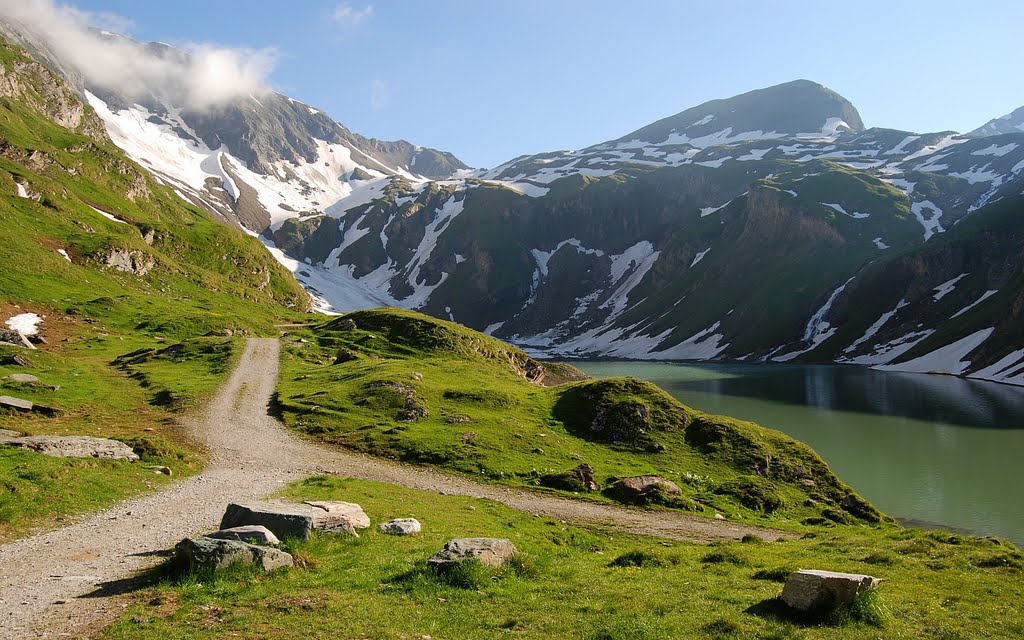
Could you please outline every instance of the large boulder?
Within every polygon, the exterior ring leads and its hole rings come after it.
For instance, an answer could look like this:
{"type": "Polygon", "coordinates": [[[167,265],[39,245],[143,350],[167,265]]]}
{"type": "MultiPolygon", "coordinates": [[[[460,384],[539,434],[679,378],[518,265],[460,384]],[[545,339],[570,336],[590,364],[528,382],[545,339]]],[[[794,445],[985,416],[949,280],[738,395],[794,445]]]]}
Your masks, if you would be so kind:
{"type": "Polygon", "coordinates": [[[4,379],[8,379],[14,382],[18,383],[35,385],[40,384],[40,380],[36,375],[21,373],[15,373],[4,377],[4,379]]]}
{"type": "Polygon", "coordinates": [[[371,526],[370,519],[358,504],[341,501],[308,501],[304,503],[327,513],[315,516],[314,528],[330,528],[336,523],[342,520],[346,520],[356,529],[365,529],[371,526]]]}
{"type": "Polygon", "coordinates": [[[543,486],[558,489],[577,492],[590,491],[598,491],[600,486],[595,479],[595,470],[590,464],[582,464],[574,469],[565,472],[545,475],[541,477],[540,481],[543,486]]]}
{"type": "Polygon", "coordinates": [[[379,529],[383,532],[396,535],[409,535],[421,532],[421,525],[419,521],[413,518],[402,518],[393,520],[380,524],[379,529]]]}
{"type": "Polygon", "coordinates": [[[243,505],[237,504],[229,504],[220,524],[221,530],[246,525],[262,525],[281,538],[293,537],[307,540],[314,528],[330,532],[345,532],[351,535],[357,535],[356,529],[370,527],[370,521],[359,505],[352,503],[337,501],[335,502],[313,502],[297,504],[266,502],[243,505]]]}
{"type": "Polygon", "coordinates": [[[517,553],[517,549],[508,539],[488,538],[459,538],[448,541],[443,549],[427,560],[429,566],[440,569],[447,568],[453,565],[473,559],[477,560],[486,566],[498,567],[506,563],[517,553]]]}
{"type": "Polygon", "coordinates": [[[2,395],[0,398],[0,407],[10,409],[21,411],[32,411],[34,404],[30,401],[10,396],[2,395]]]}
{"type": "Polygon", "coordinates": [[[265,546],[269,545],[276,546],[280,544],[280,541],[275,534],[264,526],[256,525],[246,525],[221,530],[207,534],[203,537],[215,539],[230,540],[240,541],[265,546]]]}
{"type": "Polygon", "coordinates": [[[823,611],[851,602],[859,593],[878,587],[882,580],[868,575],[844,573],[816,570],[801,570],[791,574],[784,587],[781,597],[788,606],[803,612],[823,611]]]}
{"type": "Polygon", "coordinates": [[[125,443],[114,440],[84,436],[31,436],[27,437],[7,438],[0,439],[0,443],[34,451],[53,457],[63,457],[115,459],[133,461],[139,460],[139,456],[125,443]]]}
{"type": "Polygon", "coordinates": [[[201,538],[187,538],[175,545],[175,559],[179,566],[187,572],[222,569],[236,564],[257,565],[267,572],[278,568],[293,566],[294,562],[290,554],[272,547],[260,546],[234,540],[215,539],[207,537],[201,538]]]}

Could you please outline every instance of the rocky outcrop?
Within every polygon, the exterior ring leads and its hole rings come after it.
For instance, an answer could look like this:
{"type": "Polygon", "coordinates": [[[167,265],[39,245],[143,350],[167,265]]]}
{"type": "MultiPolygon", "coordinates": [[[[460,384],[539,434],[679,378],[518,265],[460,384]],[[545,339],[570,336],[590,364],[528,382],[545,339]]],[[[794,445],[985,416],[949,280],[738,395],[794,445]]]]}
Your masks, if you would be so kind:
{"type": "Polygon", "coordinates": [[[104,251],[98,257],[105,266],[111,267],[120,272],[129,273],[140,277],[145,275],[156,265],[153,257],[139,250],[120,248],[112,248],[104,251]]]}
{"type": "Polygon", "coordinates": [[[443,549],[427,560],[428,565],[436,569],[444,569],[468,560],[476,560],[487,566],[498,567],[506,563],[516,555],[517,549],[508,539],[488,538],[459,538],[448,541],[443,549]]]}
{"type": "Polygon", "coordinates": [[[290,554],[272,547],[260,546],[234,540],[204,538],[187,538],[175,545],[175,561],[184,572],[193,572],[223,569],[237,564],[248,565],[256,565],[267,571],[293,566],[294,560],[290,554]]]}
{"type": "Polygon", "coordinates": [[[861,593],[876,587],[881,583],[881,579],[866,575],[814,570],[802,570],[792,573],[784,587],[781,598],[788,606],[803,612],[814,612],[831,609],[848,603],[861,593]]]}

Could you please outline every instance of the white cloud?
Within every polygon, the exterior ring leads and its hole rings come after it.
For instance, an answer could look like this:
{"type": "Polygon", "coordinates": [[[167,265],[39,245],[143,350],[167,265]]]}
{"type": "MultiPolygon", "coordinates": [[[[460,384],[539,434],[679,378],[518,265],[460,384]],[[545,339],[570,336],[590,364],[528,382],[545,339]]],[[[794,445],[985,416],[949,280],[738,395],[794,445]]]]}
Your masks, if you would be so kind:
{"type": "Polygon", "coordinates": [[[361,9],[356,9],[347,3],[342,3],[335,8],[331,15],[332,19],[347,29],[354,29],[360,26],[369,20],[373,14],[373,5],[367,5],[361,9]]]}
{"type": "Polygon", "coordinates": [[[147,47],[97,28],[123,32],[131,27],[130,22],[113,14],[95,14],[56,4],[51,0],[0,0],[0,17],[30,31],[43,39],[60,59],[73,67],[91,84],[117,92],[130,98],[139,98],[151,93],[166,96],[176,102],[195,109],[203,109],[224,104],[234,98],[266,92],[266,79],[276,61],[276,51],[269,49],[256,50],[220,47],[207,44],[186,44],[181,50],[159,47],[147,47]]]}
{"type": "Polygon", "coordinates": [[[375,110],[381,110],[390,105],[391,99],[391,92],[389,84],[385,81],[380,79],[374,79],[370,84],[370,106],[375,110]]]}

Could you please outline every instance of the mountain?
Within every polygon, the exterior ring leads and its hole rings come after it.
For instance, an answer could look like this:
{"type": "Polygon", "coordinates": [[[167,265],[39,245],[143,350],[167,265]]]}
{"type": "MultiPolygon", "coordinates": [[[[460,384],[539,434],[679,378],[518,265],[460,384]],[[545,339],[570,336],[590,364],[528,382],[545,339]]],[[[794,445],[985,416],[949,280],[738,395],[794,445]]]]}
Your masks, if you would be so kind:
{"type": "Polygon", "coordinates": [[[1010,113],[998,118],[991,120],[984,125],[967,134],[965,134],[971,137],[981,137],[994,136],[1006,134],[1016,134],[1024,132],[1024,105],[1010,113]]]}
{"type": "MultiPolygon", "coordinates": [[[[280,94],[239,97],[220,110],[191,110],[167,91],[84,88],[115,142],[183,196],[260,236],[314,297],[318,308],[341,311],[387,304],[416,309],[508,339],[537,353],[556,356],[844,362],[896,367],[950,347],[962,360],[929,359],[938,370],[1017,381],[1012,367],[1024,358],[1011,313],[985,315],[991,305],[1012,304],[1020,285],[1011,275],[1014,211],[1024,190],[1024,132],[980,137],[867,128],[851,102],[821,84],[800,80],[693,107],[613,140],[580,149],[519,157],[490,170],[470,171],[442,152],[365,140],[313,109],[280,94]],[[1001,269],[983,269],[977,255],[1002,259],[1001,269]],[[926,297],[951,285],[955,292],[928,303],[926,297]],[[978,305],[945,308],[975,294],[978,305]]],[[[184,55],[163,45],[131,45],[176,60],[184,55]]]]}
{"type": "Polygon", "coordinates": [[[96,324],[94,333],[105,336],[110,329],[132,336],[195,336],[210,332],[271,330],[274,322],[310,308],[308,296],[254,238],[211,219],[208,213],[182,200],[123,154],[106,135],[103,122],[53,73],[22,50],[0,39],[0,189],[0,232],[3,236],[0,259],[8,268],[0,277],[0,307],[9,314],[31,312],[45,317],[50,336],[72,334],[80,323],[96,324]]]}
{"type": "MultiPolygon", "coordinates": [[[[195,99],[194,88],[167,74],[148,76],[127,88],[124,82],[90,77],[48,40],[23,28],[0,23],[0,33],[25,47],[60,73],[71,88],[103,118],[111,138],[134,159],[188,200],[239,227],[259,231],[288,217],[321,213],[338,200],[362,190],[382,178],[399,175],[415,181],[447,177],[468,168],[452,154],[399,141],[380,141],[353,133],[317,109],[275,92],[263,90],[211,106],[195,99]]],[[[90,37],[124,55],[144,59],[149,66],[189,69],[193,61],[190,55],[163,43],[140,43],[110,32],[94,30],[90,37]]]]}

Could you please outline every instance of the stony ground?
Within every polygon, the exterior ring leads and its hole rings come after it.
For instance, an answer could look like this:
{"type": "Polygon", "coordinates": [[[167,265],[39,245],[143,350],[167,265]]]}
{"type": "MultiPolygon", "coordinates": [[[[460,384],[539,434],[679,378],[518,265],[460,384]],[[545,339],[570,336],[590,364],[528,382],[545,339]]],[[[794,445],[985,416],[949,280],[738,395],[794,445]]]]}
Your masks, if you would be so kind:
{"type": "Polygon", "coordinates": [[[236,372],[203,413],[187,421],[191,434],[209,450],[211,461],[205,471],[164,491],[124,503],[64,528],[0,546],[0,639],[87,637],[114,617],[123,607],[123,595],[133,588],[132,576],[162,560],[163,552],[186,536],[215,529],[227,503],[258,499],[301,477],[317,473],[329,473],[381,481],[430,491],[490,498],[521,510],[564,520],[614,527],[631,532],[699,542],[740,538],[749,532],[770,540],[786,534],[728,522],[667,512],[646,512],[532,493],[505,487],[478,484],[469,479],[316,446],[291,434],[266,411],[278,377],[279,342],[271,339],[251,339],[236,372]]]}

